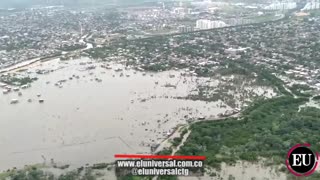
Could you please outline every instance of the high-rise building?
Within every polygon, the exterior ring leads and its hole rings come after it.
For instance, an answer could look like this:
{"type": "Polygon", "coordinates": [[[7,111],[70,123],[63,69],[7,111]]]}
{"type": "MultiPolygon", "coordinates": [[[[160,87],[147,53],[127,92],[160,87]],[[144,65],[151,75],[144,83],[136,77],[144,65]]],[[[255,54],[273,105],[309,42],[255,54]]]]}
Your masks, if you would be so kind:
{"type": "Polygon", "coordinates": [[[269,5],[264,8],[266,10],[284,10],[293,9],[297,7],[297,3],[296,2],[288,1],[286,2],[275,2],[269,5]]]}
{"type": "Polygon", "coordinates": [[[320,0],[310,0],[310,1],[306,3],[305,7],[301,10],[304,10],[302,11],[307,10],[320,9],[320,0]]]}
{"type": "Polygon", "coordinates": [[[193,27],[189,26],[182,25],[178,27],[179,32],[183,33],[186,32],[192,32],[194,30],[193,27]]]}
{"type": "Polygon", "coordinates": [[[196,24],[196,28],[199,29],[210,29],[223,27],[228,26],[225,22],[219,20],[215,21],[214,21],[203,19],[199,20],[197,20],[196,24]]]}
{"type": "Polygon", "coordinates": [[[193,9],[189,8],[177,7],[178,8],[174,8],[173,11],[175,14],[191,14],[192,10],[193,9]]]}

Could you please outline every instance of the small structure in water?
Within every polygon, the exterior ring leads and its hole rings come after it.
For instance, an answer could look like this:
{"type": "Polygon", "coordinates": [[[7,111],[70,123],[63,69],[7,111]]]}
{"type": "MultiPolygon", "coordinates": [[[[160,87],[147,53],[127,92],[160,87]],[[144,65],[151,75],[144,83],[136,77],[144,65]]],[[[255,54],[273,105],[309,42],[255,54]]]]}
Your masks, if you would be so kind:
{"type": "Polygon", "coordinates": [[[86,70],[92,70],[96,68],[97,67],[93,65],[91,66],[86,67],[86,70]]]}
{"type": "Polygon", "coordinates": [[[11,104],[16,104],[20,101],[17,99],[12,99],[10,103],[11,104]]]}
{"type": "Polygon", "coordinates": [[[171,83],[166,83],[164,86],[164,87],[169,88],[176,88],[176,85],[170,84],[171,83]]]}
{"type": "Polygon", "coordinates": [[[39,102],[40,103],[44,103],[44,99],[40,99],[39,102]]]}
{"type": "Polygon", "coordinates": [[[152,144],[150,148],[151,148],[151,151],[152,153],[156,151],[156,149],[161,145],[159,144],[152,144]]]}
{"type": "Polygon", "coordinates": [[[26,89],[32,86],[29,84],[25,84],[27,85],[23,85],[22,84],[21,89],[26,89]]]}
{"type": "Polygon", "coordinates": [[[124,70],[120,68],[118,68],[114,70],[116,71],[114,72],[120,72],[124,70]]]}
{"type": "Polygon", "coordinates": [[[176,76],[174,75],[169,75],[170,78],[174,78],[176,76]]]}
{"type": "Polygon", "coordinates": [[[100,82],[102,82],[102,79],[96,78],[95,77],[95,81],[100,82]]]}
{"type": "Polygon", "coordinates": [[[8,89],[4,89],[3,92],[3,94],[8,94],[10,91],[8,89]]]}

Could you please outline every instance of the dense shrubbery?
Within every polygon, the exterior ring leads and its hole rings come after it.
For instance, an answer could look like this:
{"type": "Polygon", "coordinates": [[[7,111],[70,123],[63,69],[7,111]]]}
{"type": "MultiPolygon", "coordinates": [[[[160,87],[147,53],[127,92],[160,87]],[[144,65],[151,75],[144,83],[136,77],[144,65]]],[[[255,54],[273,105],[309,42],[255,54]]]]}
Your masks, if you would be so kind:
{"type": "Polygon", "coordinates": [[[307,91],[309,91],[313,89],[311,88],[307,85],[298,84],[294,84],[288,89],[292,90],[290,91],[296,95],[303,97],[310,97],[311,95],[311,93],[307,91]]]}
{"type": "Polygon", "coordinates": [[[33,169],[29,171],[18,171],[11,176],[11,179],[14,180],[27,180],[31,179],[36,180],[45,179],[49,180],[53,179],[53,176],[52,175],[50,176],[45,175],[43,171],[37,169],[33,169]]]}
{"type": "Polygon", "coordinates": [[[168,69],[165,65],[161,64],[152,64],[154,65],[144,66],[142,68],[148,71],[159,72],[160,71],[164,71],[168,69]]]}
{"type": "Polygon", "coordinates": [[[94,175],[91,168],[74,170],[61,175],[58,177],[56,177],[51,173],[41,170],[41,167],[31,166],[32,167],[27,167],[21,170],[15,170],[9,171],[3,174],[0,174],[0,179],[17,180],[68,180],[93,180],[97,179],[97,175],[94,175]]]}
{"type": "Polygon", "coordinates": [[[23,77],[24,78],[10,77],[2,77],[4,78],[0,78],[0,81],[10,85],[25,85],[37,80],[37,78],[23,77]]]}
{"type": "Polygon", "coordinates": [[[316,100],[320,100],[320,95],[316,96],[315,96],[311,99],[316,100]]]}
{"type": "Polygon", "coordinates": [[[182,139],[181,137],[176,137],[174,138],[173,139],[172,144],[175,148],[176,147],[181,143],[182,139]]]}
{"type": "Polygon", "coordinates": [[[59,50],[66,51],[74,51],[80,49],[86,48],[86,45],[84,44],[76,44],[72,45],[66,45],[59,48],[59,50]]]}
{"type": "Polygon", "coordinates": [[[201,122],[193,124],[191,128],[192,132],[185,144],[179,152],[179,154],[190,155],[203,155],[207,156],[207,164],[218,168],[221,162],[233,163],[237,160],[257,161],[259,157],[265,157],[271,159],[273,164],[279,164],[284,162],[287,151],[295,144],[307,142],[312,144],[314,149],[319,149],[318,139],[320,132],[317,130],[320,125],[320,110],[315,108],[305,108],[298,112],[299,105],[304,103],[308,100],[304,98],[282,97],[258,102],[243,113],[243,118],[239,120],[229,118],[223,121],[201,122]]]}

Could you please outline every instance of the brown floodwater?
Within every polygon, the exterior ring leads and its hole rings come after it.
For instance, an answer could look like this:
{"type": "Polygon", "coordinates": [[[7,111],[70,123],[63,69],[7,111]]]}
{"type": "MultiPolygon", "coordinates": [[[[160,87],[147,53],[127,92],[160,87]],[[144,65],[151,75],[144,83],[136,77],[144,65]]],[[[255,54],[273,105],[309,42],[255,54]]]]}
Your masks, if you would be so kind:
{"type": "MultiPolygon", "coordinates": [[[[208,83],[209,79],[192,76],[182,76],[180,71],[171,71],[156,73],[147,73],[124,68],[121,64],[110,63],[111,70],[100,67],[104,63],[93,61],[87,58],[83,58],[64,62],[55,60],[42,63],[38,62],[29,66],[27,71],[21,73],[40,78],[29,88],[20,90],[22,97],[15,92],[0,95],[0,170],[38,163],[50,163],[51,158],[58,163],[69,164],[73,167],[78,167],[89,164],[114,161],[114,153],[150,153],[150,144],[162,142],[177,124],[185,124],[187,119],[213,116],[231,109],[227,107],[221,109],[220,105],[225,103],[220,101],[207,103],[207,102],[178,99],[174,97],[182,97],[196,92],[198,84],[208,83]],[[36,70],[54,70],[46,74],[36,75],[36,70]],[[13,98],[18,100],[18,104],[10,104],[13,98]],[[122,68],[123,72],[115,72],[116,68],[122,68]],[[177,87],[165,87],[169,84],[177,87]],[[39,103],[40,99],[44,99],[44,103],[39,103]],[[59,80],[64,80],[60,83],[56,84],[59,80]],[[96,69],[88,70],[93,67],[96,69]]],[[[219,84],[213,80],[210,80],[210,84],[219,84]]]]}

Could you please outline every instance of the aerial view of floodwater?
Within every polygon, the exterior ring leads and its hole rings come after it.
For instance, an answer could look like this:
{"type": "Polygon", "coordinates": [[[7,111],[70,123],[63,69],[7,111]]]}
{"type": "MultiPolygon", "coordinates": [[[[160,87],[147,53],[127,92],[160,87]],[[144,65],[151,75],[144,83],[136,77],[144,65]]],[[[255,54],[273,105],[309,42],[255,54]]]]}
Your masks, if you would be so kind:
{"type": "Polygon", "coordinates": [[[8,93],[4,89],[0,96],[0,144],[1,148],[0,161],[0,170],[32,164],[53,162],[68,164],[72,167],[77,167],[87,164],[112,161],[115,153],[150,153],[150,146],[160,143],[173,132],[175,127],[179,124],[186,124],[188,120],[195,119],[212,118],[231,109],[221,101],[209,102],[188,100],[181,98],[196,92],[198,84],[217,85],[216,81],[189,75],[181,71],[170,71],[155,73],[139,71],[121,64],[94,61],[88,58],[81,58],[64,62],[57,59],[45,62],[38,62],[21,69],[9,72],[26,74],[40,78],[27,88],[15,89],[8,93]]]}

